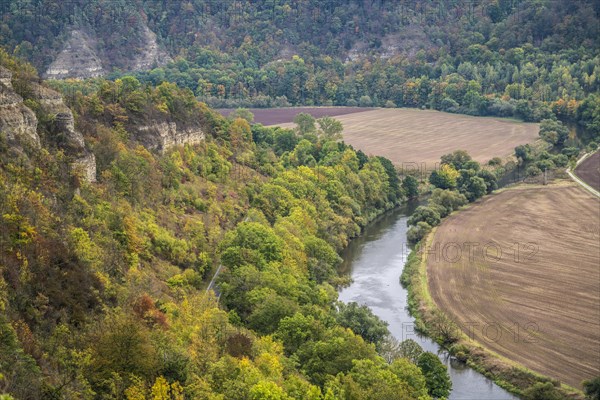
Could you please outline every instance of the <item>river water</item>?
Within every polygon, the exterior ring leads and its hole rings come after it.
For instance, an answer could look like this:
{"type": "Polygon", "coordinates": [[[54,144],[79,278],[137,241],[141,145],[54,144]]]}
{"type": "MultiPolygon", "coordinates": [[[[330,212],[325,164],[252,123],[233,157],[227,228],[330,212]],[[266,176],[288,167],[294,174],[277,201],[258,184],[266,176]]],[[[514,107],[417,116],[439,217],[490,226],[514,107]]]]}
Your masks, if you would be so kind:
{"type": "Polygon", "coordinates": [[[398,282],[410,250],[407,244],[407,220],[418,204],[412,204],[387,213],[368,226],[360,237],[354,239],[342,253],[343,262],[340,268],[341,273],[351,274],[354,283],[340,291],[339,296],[340,300],[346,302],[355,302],[366,305],[379,317],[388,323],[388,327],[392,335],[398,340],[413,339],[427,351],[437,354],[447,367],[452,381],[453,388],[449,400],[504,400],[517,398],[504,390],[482,375],[460,363],[451,359],[446,352],[441,350],[439,345],[427,337],[419,335],[414,331],[414,319],[407,311],[407,292],[398,282]]]}

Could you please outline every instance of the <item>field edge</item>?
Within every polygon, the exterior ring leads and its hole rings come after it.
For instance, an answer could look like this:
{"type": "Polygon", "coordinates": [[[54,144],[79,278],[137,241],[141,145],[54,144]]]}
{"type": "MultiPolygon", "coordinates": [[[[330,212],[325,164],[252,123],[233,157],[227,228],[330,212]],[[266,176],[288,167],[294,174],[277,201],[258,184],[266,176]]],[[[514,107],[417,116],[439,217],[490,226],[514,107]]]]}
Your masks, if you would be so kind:
{"type": "MultiPolygon", "coordinates": [[[[585,394],[580,390],[550,377],[538,373],[487,348],[472,338],[455,325],[450,328],[456,335],[456,341],[450,344],[444,342],[440,336],[435,332],[439,330],[440,315],[447,316],[435,303],[429,289],[427,270],[427,252],[420,252],[419,247],[429,248],[434,238],[438,227],[434,227],[428,235],[412,249],[400,278],[400,283],[408,290],[408,308],[410,313],[415,319],[415,329],[420,332],[429,336],[455,357],[459,357],[471,368],[482,374],[507,391],[521,397],[526,389],[538,383],[545,383],[550,382],[568,399],[586,399],[585,394]]],[[[486,196],[481,200],[508,190],[519,190],[533,186],[520,184],[506,188],[486,196]]],[[[480,200],[455,211],[451,215],[461,212],[481,202],[480,200]]]]}

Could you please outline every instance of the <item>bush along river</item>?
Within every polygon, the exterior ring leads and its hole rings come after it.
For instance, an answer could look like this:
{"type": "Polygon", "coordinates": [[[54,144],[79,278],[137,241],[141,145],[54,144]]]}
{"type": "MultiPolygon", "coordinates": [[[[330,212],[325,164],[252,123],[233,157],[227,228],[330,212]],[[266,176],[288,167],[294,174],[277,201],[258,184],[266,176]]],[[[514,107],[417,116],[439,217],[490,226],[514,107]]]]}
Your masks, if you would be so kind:
{"type": "Polygon", "coordinates": [[[349,245],[342,253],[343,262],[340,267],[340,273],[351,275],[353,283],[339,292],[339,299],[344,302],[353,302],[368,306],[379,318],[388,323],[389,332],[399,341],[413,339],[425,350],[437,354],[447,367],[452,381],[452,391],[448,399],[455,400],[482,400],[491,399],[495,400],[516,399],[518,398],[498,386],[492,381],[453,358],[434,341],[415,332],[415,320],[407,310],[408,292],[400,284],[399,279],[410,252],[407,239],[407,220],[418,204],[410,204],[386,213],[367,227],[362,235],[351,241],[349,245]]]}

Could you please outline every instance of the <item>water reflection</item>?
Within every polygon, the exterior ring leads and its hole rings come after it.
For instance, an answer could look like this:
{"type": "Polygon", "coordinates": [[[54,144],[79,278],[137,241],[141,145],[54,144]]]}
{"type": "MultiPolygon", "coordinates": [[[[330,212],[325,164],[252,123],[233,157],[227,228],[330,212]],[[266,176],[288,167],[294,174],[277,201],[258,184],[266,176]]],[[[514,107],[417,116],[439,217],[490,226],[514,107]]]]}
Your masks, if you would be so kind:
{"type": "Polygon", "coordinates": [[[375,314],[388,323],[390,332],[399,340],[413,339],[426,350],[438,354],[448,368],[453,385],[453,389],[449,399],[458,400],[500,400],[516,398],[485,377],[452,358],[429,338],[418,334],[414,330],[414,320],[407,311],[407,291],[399,284],[399,278],[410,251],[406,238],[408,217],[418,205],[413,203],[401,209],[385,214],[367,228],[362,236],[354,240],[342,254],[343,262],[340,268],[341,273],[351,274],[354,283],[340,291],[339,298],[345,302],[355,302],[369,306],[375,314]]]}

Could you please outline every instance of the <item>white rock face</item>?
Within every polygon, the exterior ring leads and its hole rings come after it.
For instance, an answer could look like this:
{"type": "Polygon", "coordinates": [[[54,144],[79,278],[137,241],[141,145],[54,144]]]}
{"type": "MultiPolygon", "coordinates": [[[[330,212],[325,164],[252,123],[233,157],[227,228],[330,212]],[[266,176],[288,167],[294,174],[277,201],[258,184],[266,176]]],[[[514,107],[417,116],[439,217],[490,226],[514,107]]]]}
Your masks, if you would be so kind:
{"type": "Polygon", "coordinates": [[[145,22],[143,25],[143,33],[146,43],[142,48],[140,53],[134,57],[132,65],[129,67],[133,70],[148,70],[166,64],[172,60],[164,50],[159,47],[156,34],[149,29],[145,22]]]}
{"type": "Polygon", "coordinates": [[[89,36],[82,31],[78,30],[72,30],[70,38],[61,52],[48,68],[44,75],[45,79],[83,78],[88,78],[102,76],[105,72],[100,58],[97,53],[95,43],[89,36]]]}
{"type": "Polygon", "coordinates": [[[12,72],[4,67],[0,66],[0,83],[12,89],[12,72]]]}
{"type": "Polygon", "coordinates": [[[90,152],[86,152],[82,157],[78,159],[73,163],[72,168],[76,169],[81,172],[84,179],[88,182],[96,182],[96,162],[95,155],[90,152]]]}
{"type": "Polygon", "coordinates": [[[21,140],[25,140],[31,145],[38,148],[40,147],[40,139],[37,133],[37,119],[34,112],[24,105],[21,96],[14,92],[12,85],[12,72],[5,68],[0,67],[0,131],[6,138],[10,142],[21,140]]]}
{"type": "Polygon", "coordinates": [[[21,103],[20,104],[10,105],[4,105],[0,106],[0,131],[4,135],[6,135],[6,139],[10,142],[18,140],[25,140],[31,145],[37,148],[40,148],[40,139],[37,133],[37,119],[35,114],[21,103]]]}
{"type": "Polygon", "coordinates": [[[54,116],[54,127],[53,132],[57,137],[51,138],[76,159],[71,166],[80,171],[84,179],[89,182],[96,182],[96,163],[94,154],[86,149],[84,138],[82,134],[75,129],[74,118],[72,112],[63,101],[62,96],[57,92],[47,87],[32,83],[34,95],[40,104],[44,112],[54,116]]]}
{"type": "MultiPolygon", "coordinates": [[[[75,160],[71,166],[81,172],[82,178],[93,183],[96,179],[96,165],[95,156],[86,148],[83,135],[75,130],[73,113],[64,103],[60,94],[52,89],[42,86],[34,82],[30,82],[34,98],[40,105],[43,113],[54,116],[54,126],[50,127],[53,135],[48,138],[64,149],[75,160]]],[[[37,132],[38,122],[35,113],[24,104],[22,98],[13,90],[11,82],[12,74],[9,70],[0,67],[0,132],[11,145],[20,147],[25,142],[37,148],[41,147],[41,141],[37,132]]]]}
{"type": "Polygon", "coordinates": [[[74,119],[72,112],[63,101],[62,96],[58,92],[46,87],[35,83],[31,83],[34,96],[41,106],[44,113],[54,116],[54,125],[53,130],[55,134],[60,135],[60,138],[50,138],[73,153],[82,153],[86,151],[84,139],[82,134],[75,130],[74,119]]]}
{"type": "Polygon", "coordinates": [[[174,122],[162,122],[150,125],[141,125],[136,127],[138,140],[147,148],[153,150],[157,150],[163,152],[176,145],[189,144],[196,144],[202,142],[205,138],[205,134],[200,127],[180,127],[174,122]]]}
{"type": "MultiPolygon", "coordinates": [[[[71,36],[60,53],[47,69],[43,78],[50,79],[77,78],[82,79],[103,76],[114,66],[106,66],[102,59],[102,49],[98,48],[95,39],[81,30],[71,30],[71,36]]],[[[145,23],[141,24],[143,43],[138,49],[131,49],[131,58],[123,65],[118,65],[121,69],[134,70],[147,70],[164,65],[172,60],[166,52],[158,44],[156,34],[149,29],[145,23]]]]}

